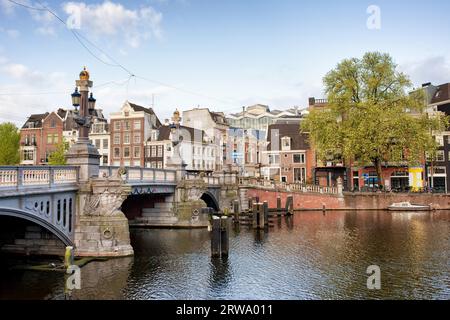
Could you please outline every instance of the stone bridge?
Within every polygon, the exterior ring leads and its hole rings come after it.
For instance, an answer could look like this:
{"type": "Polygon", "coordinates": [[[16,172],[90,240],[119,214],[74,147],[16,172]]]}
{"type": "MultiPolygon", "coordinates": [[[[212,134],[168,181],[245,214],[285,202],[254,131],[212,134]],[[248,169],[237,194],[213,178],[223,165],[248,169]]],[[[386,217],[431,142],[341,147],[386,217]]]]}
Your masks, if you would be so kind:
{"type": "MultiPolygon", "coordinates": [[[[237,176],[228,174],[204,175],[188,173],[182,169],[170,170],[139,168],[99,167],[98,174],[85,181],[80,181],[79,166],[51,167],[47,166],[0,167],[0,217],[7,217],[27,221],[31,224],[17,240],[16,244],[27,245],[35,248],[33,252],[63,252],[63,245],[75,246],[77,255],[92,256],[115,256],[133,254],[129,241],[129,223],[138,226],[169,226],[186,227],[205,226],[207,215],[201,215],[203,208],[208,207],[215,211],[219,211],[225,207],[230,207],[237,194],[237,176]]],[[[3,243],[3,247],[14,247],[14,243],[3,243]]]]}

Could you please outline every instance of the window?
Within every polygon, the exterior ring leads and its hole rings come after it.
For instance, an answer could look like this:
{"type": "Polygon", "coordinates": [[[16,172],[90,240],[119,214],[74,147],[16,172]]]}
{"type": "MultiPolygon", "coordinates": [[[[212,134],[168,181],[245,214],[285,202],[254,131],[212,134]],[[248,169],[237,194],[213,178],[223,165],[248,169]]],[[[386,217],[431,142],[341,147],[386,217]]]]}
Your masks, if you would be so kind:
{"type": "Polygon", "coordinates": [[[119,121],[115,121],[114,124],[115,131],[120,131],[121,129],[121,122],[119,121]]]}
{"type": "Polygon", "coordinates": [[[440,162],[444,162],[445,160],[445,156],[444,151],[437,151],[436,154],[436,161],[440,162]]]}
{"type": "Polygon", "coordinates": [[[51,128],[55,128],[56,126],[56,121],[57,120],[53,119],[52,118],[50,126],[51,128]]]}
{"type": "Polygon", "coordinates": [[[141,133],[134,133],[134,143],[136,144],[140,144],[141,142],[141,133]]]}
{"type": "Polygon", "coordinates": [[[291,138],[289,137],[283,137],[281,140],[282,146],[282,150],[290,150],[291,148],[291,138]]]}
{"type": "Polygon", "coordinates": [[[163,155],[163,146],[159,145],[161,146],[158,146],[157,151],[157,157],[162,157],[163,155]]]}
{"type": "Polygon", "coordinates": [[[59,135],[58,134],[54,134],[53,137],[53,142],[54,144],[58,144],[59,142],[59,135]]]}
{"type": "Polygon", "coordinates": [[[151,134],[151,141],[157,141],[157,131],[152,131],[151,134]]]}
{"type": "Polygon", "coordinates": [[[305,154],[294,154],[293,157],[293,162],[296,163],[304,164],[305,162],[305,154]]]}
{"type": "Polygon", "coordinates": [[[124,144],[130,144],[130,135],[129,133],[125,133],[124,136],[124,144]]]}
{"type": "Polygon", "coordinates": [[[130,121],[124,121],[124,130],[129,131],[130,129],[130,121]]]}
{"type": "Polygon", "coordinates": [[[95,142],[95,147],[98,149],[102,148],[101,147],[101,140],[100,139],[96,139],[95,142]]]}
{"type": "Polygon", "coordinates": [[[120,158],[120,148],[114,148],[114,157],[116,158],[120,158]]]}
{"type": "Polygon", "coordinates": [[[114,136],[114,143],[115,145],[119,145],[120,143],[120,133],[115,133],[114,136]]]}
{"type": "Polygon", "coordinates": [[[156,157],[156,146],[151,146],[151,155],[149,156],[153,157],[156,157]]]}
{"type": "Polygon", "coordinates": [[[103,165],[108,165],[108,155],[104,154],[103,155],[103,159],[102,157],[103,161],[103,165]]]}
{"type": "Polygon", "coordinates": [[[52,144],[53,142],[53,138],[52,134],[48,134],[47,137],[47,144],[52,144]]]}
{"type": "Polygon", "coordinates": [[[279,164],[280,162],[280,156],[276,154],[269,154],[269,164],[273,165],[274,164],[279,164]]]}
{"type": "Polygon", "coordinates": [[[156,168],[157,167],[157,163],[154,161],[152,161],[151,164],[151,168],[156,168]]]}
{"type": "Polygon", "coordinates": [[[124,158],[130,158],[130,149],[129,147],[125,147],[124,150],[124,158]]]}
{"type": "Polygon", "coordinates": [[[161,161],[159,161],[157,167],[158,169],[162,169],[163,167],[163,162],[161,161]]]}
{"type": "Polygon", "coordinates": [[[442,147],[444,146],[444,136],[436,136],[436,141],[439,146],[442,147]]]}
{"type": "Polygon", "coordinates": [[[135,120],[133,124],[134,130],[140,130],[141,128],[141,121],[139,120],[135,120]]]}
{"type": "Polygon", "coordinates": [[[108,149],[109,147],[109,143],[108,139],[103,139],[103,149],[108,149]]]}
{"type": "Polygon", "coordinates": [[[23,160],[26,161],[33,161],[34,159],[34,151],[32,150],[24,150],[23,156],[23,160]]]}
{"type": "Polygon", "coordinates": [[[134,158],[140,158],[140,147],[134,147],[134,158]]]}

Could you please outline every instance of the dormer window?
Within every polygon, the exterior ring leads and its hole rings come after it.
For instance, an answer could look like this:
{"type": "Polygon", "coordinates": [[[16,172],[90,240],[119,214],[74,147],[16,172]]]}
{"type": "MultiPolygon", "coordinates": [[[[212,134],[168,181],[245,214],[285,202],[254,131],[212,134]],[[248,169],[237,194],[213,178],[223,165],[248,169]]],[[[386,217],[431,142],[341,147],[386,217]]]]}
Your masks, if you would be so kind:
{"type": "Polygon", "coordinates": [[[158,132],[156,131],[152,131],[151,136],[151,141],[157,141],[158,137],[158,132]]]}
{"type": "Polygon", "coordinates": [[[282,147],[282,151],[286,151],[291,150],[291,138],[289,137],[283,137],[281,140],[282,147]]]}

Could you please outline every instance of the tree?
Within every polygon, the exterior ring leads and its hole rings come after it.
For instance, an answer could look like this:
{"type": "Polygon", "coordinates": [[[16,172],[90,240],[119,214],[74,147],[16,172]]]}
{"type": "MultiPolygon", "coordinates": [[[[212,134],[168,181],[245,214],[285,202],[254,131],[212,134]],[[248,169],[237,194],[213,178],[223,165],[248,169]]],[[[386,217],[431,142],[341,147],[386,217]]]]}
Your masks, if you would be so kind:
{"type": "Polygon", "coordinates": [[[69,143],[65,141],[62,141],[62,142],[58,144],[56,150],[49,155],[49,162],[48,160],[49,165],[53,165],[58,166],[66,165],[67,163],[65,155],[69,148],[69,143]]]}
{"type": "Polygon", "coordinates": [[[380,187],[384,185],[382,177],[382,162],[396,162],[405,160],[412,164],[419,164],[427,152],[434,154],[438,145],[430,133],[443,131],[448,125],[448,118],[441,114],[429,117],[426,112],[426,102],[424,92],[419,90],[408,93],[412,85],[408,77],[397,70],[397,66],[390,55],[377,52],[365,53],[362,59],[353,58],[344,60],[338,64],[336,68],[328,73],[324,79],[325,91],[328,97],[328,107],[324,110],[313,110],[301,126],[301,131],[309,133],[311,142],[315,148],[320,159],[327,160],[338,158],[353,161],[357,161],[362,164],[373,164],[376,170],[380,187]]]}
{"type": "Polygon", "coordinates": [[[20,144],[20,134],[18,128],[14,124],[10,123],[2,123],[0,126],[0,165],[15,165],[19,164],[20,160],[19,150],[20,144]]]}

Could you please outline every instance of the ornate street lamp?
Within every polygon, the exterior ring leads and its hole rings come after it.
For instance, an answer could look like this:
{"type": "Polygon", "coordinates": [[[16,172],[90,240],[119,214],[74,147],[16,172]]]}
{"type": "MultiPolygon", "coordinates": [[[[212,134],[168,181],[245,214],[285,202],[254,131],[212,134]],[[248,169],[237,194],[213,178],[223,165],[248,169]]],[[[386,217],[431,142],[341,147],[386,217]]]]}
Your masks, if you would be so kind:
{"type": "Polygon", "coordinates": [[[91,124],[91,118],[89,110],[95,107],[96,100],[91,93],[89,98],[89,88],[93,87],[93,82],[88,79],[90,79],[90,75],[85,66],[79,76],[79,80],[76,81],[76,85],[75,92],[71,95],[72,99],[72,103],[75,108],[75,113],[74,120],[79,126],[79,132],[78,141],[84,143],[89,143],[89,139],[88,137],[91,124]],[[81,107],[78,113],[77,107],[81,107]]]}
{"type": "Polygon", "coordinates": [[[81,99],[81,95],[78,90],[78,87],[76,87],[74,93],[73,92],[71,96],[72,98],[72,104],[75,108],[75,113],[78,113],[78,108],[80,105],[81,99]]]}
{"type": "Polygon", "coordinates": [[[88,106],[89,110],[91,110],[95,109],[96,100],[93,96],[93,94],[91,91],[90,96],[88,100],[88,106]]]}
{"type": "Polygon", "coordinates": [[[79,79],[76,80],[76,85],[75,92],[71,95],[72,103],[75,108],[73,119],[78,126],[78,138],[75,144],[71,146],[66,155],[68,165],[78,166],[79,170],[78,173],[80,182],[85,182],[94,177],[99,177],[100,155],[96,147],[91,144],[89,140],[89,131],[91,126],[92,118],[89,108],[91,107],[95,107],[95,100],[92,95],[89,98],[89,90],[93,85],[86,67],[79,73],[79,79]]]}

